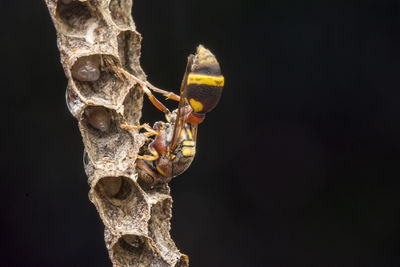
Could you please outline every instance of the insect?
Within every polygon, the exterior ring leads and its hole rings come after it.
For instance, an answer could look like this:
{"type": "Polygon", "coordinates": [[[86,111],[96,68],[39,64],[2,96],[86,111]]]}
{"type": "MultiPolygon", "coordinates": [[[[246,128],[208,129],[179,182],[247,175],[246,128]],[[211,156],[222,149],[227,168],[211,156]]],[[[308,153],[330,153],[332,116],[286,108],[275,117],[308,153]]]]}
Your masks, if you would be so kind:
{"type": "Polygon", "coordinates": [[[148,137],[154,136],[154,138],[148,146],[149,155],[138,155],[137,165],[139,177],[145,182],[151,185],[160,184],[169,182],[172,178],[184,172],[189,166],[194,158],[198,125],[204,120],[205,114],[213,110],[220,100],[224,84],[224,77],[222,76],[219,64],[214,55],[207,49],[199,44],[196,54],[188,56],[188,61],[183,79],[181,85],[179,96],[171,92],[165,91],[154,86],[147,82],[144,82],[122,69],[114,66],[114,69],[141,84],[144,91],[155,107],[165,113],[166,122],[157,122],[151,127],[147,124],[136,126],[122,124],[120,128],[131,129],[146,129],[145,135],[148,137]],[[153,94],[150,90],[162,94],[166,97],[179,102],[178,108],[171,113],[153,94]]]}

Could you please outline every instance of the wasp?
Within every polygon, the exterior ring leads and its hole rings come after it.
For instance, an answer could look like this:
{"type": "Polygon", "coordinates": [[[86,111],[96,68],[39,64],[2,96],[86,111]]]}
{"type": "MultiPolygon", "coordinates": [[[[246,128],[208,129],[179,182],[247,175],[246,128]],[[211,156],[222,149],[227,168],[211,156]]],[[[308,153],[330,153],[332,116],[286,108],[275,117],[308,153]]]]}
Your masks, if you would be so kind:
{"type": "Polygon", "coordinates": [[[122,124],[120,128],[129,129],[145,129],[147,137],[155,136],[147,148],[149,155],[138,155],[137,165],[138,173],[141,180],[148,184],[152,185],[167,183],[173,178],[184,172],[189,166],[194,158],[198,125],[204,120],[207,113],[214,109],[220,100],[222,94],[224,83],[224,79],[218,62],[212,53],[201,45],[199,45],[196,54],[189,55],[185,72],[182,81],[179,95],[158,88],[147,82],[144,82],[121,68],[115,67],[113,68],[129,78],[134,80],[141,85],[144,91],[154,106],[165,114],[166,122],[157,122],[151,127],[147,124],[134,126],[122,124]],[[178,108],[171,112],[152,94],[152,91],[162,94],[168,99],[179,101],[178,108]]]}

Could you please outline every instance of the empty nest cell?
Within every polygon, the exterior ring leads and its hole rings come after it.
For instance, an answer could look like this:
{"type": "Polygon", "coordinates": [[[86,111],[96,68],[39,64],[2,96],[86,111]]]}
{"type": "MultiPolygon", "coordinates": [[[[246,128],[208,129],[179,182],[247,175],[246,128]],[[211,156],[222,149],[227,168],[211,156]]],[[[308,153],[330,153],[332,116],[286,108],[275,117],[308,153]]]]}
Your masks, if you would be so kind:
{"type": "Polygon", "coordinates": [[[109,5],[109,9],[113,20],[116,25],[123,28],[133,26],[133,22],[130,15],[131,13],[132,5],[132,1],[126,0],[111,0],[109,5]]]}
{"type": "Polygon", "coordinates": [[[87,2],[83,2],[76,0],[59,0],[57,4],[56,11],[56,18],[61,25],[63,25],[63,31],[66,31],[70,33],[74,33],[85,32],[88,25],[94,18],[87,2]]]}
{"type": "Polygon", "coordinates": [[[149,235],[152,239],[163,257],[167,262],[173,266],[179,259],[181,255],[175,245],[169,234],[170,226],[171,211],[172,205],[172,201],[169,197],[165,199],[160,201],[153,205],[151,209],[151,218],[149,222],[149,235]]]}

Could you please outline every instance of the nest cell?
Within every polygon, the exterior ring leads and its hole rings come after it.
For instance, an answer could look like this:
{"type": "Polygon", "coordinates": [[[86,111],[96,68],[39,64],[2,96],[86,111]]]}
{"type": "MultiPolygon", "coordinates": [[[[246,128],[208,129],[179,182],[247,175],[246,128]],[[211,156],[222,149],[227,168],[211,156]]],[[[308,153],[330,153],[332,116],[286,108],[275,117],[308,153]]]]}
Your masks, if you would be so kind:
{"type": "Polygon", "coordinates": [[[92,19],[92,15],[87,3],[87,2],[76,1],[66,0],[61,0],[63,1],[58,1],[56,11],[56,18],[61,25],[63,25],[63,30],[72,33],[82,32],[86,31],[87,25],[92,19]]]}
{"type": "Polygon", "coordinates": [[[83,138],[86,146],[85,147],[89,157],[93,162],[94,164],[98,164],[107,162],[110,163],[112,162],[118,166],[127,168],[132,161],[131,154],[134,150],[134,144],[132,135],[127,131],[120,128],[120,117],[114,110],[106,108],[102,106],[87,106],[80,121],[80,127],[82,130],[83,138]]]}
{"type": "Polygon", "coordinates": [[[147,231],[145,218],[149,217],[148,205],[141,191],[131,178],[121,176],[115,177],[102,177],[91,190],[90,197],[92,201],[100,212],[100,215],[107,226],[117,232],[133,232],[131,231],[141,232],[145,234],[147,231]]]}
{"type": "Polygon", "coordinates": [[[92,102],[103,102],[116,105],[122,96],[122,91],[130,84],[120,73],[116,73],[111,67],[117,64],[118,60],[109,55],[101,55],[96,55],[84,56],[77,59],[71,69],[72,77],[78,91],[87,99],[92,102]]]}
{"type": "Polygon", "coordinates": [[[115,24],[119,27],[124,28],[128,27],[133,26],[133,22],[130,15],[132,7],[132,1],[130,0],[111,0],[109,6],[110,12],[113,20],[115,24]]]}
{"type": "Polygon", "coordinates": [[[160,258],[155,256],[153,250],[149,244],[147,239],[143,237],[132,235],[123,235],[113,247],[112,252],[113,258],[117,260],[121,266],[150,266],[169,267],[170,265],[160,258]]]}

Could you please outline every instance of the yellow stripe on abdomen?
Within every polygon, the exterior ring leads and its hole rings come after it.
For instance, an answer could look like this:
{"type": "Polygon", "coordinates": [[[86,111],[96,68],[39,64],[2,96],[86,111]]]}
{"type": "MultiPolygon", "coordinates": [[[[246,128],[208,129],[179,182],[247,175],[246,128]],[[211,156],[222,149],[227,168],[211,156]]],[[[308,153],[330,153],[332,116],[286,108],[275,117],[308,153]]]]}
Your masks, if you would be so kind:
{"type": "Polygon", "coordinates": [[[188,77],[187,84],[188,85],[192,84],[203,85],[215,86],[220,87],[224,86],[224,78],[222,75],[218,76],[211,76],[202,74],[190,73],[188,77]]]}
{"type": "MultiPolygon", "coordinates": [[[[191,140],[186,140],[182,142],[182,145],[185,146],[195,146],[195,142],[191,140]]],[[[189,131],[188,132],[189,134],[189,131]]]]}
{"type": "Polygon", "coordinates": [[[195,148],[193,147],[183,147],[182,150],[182,155],[186,157],[194,156],[195,154],[195,148]]]}

